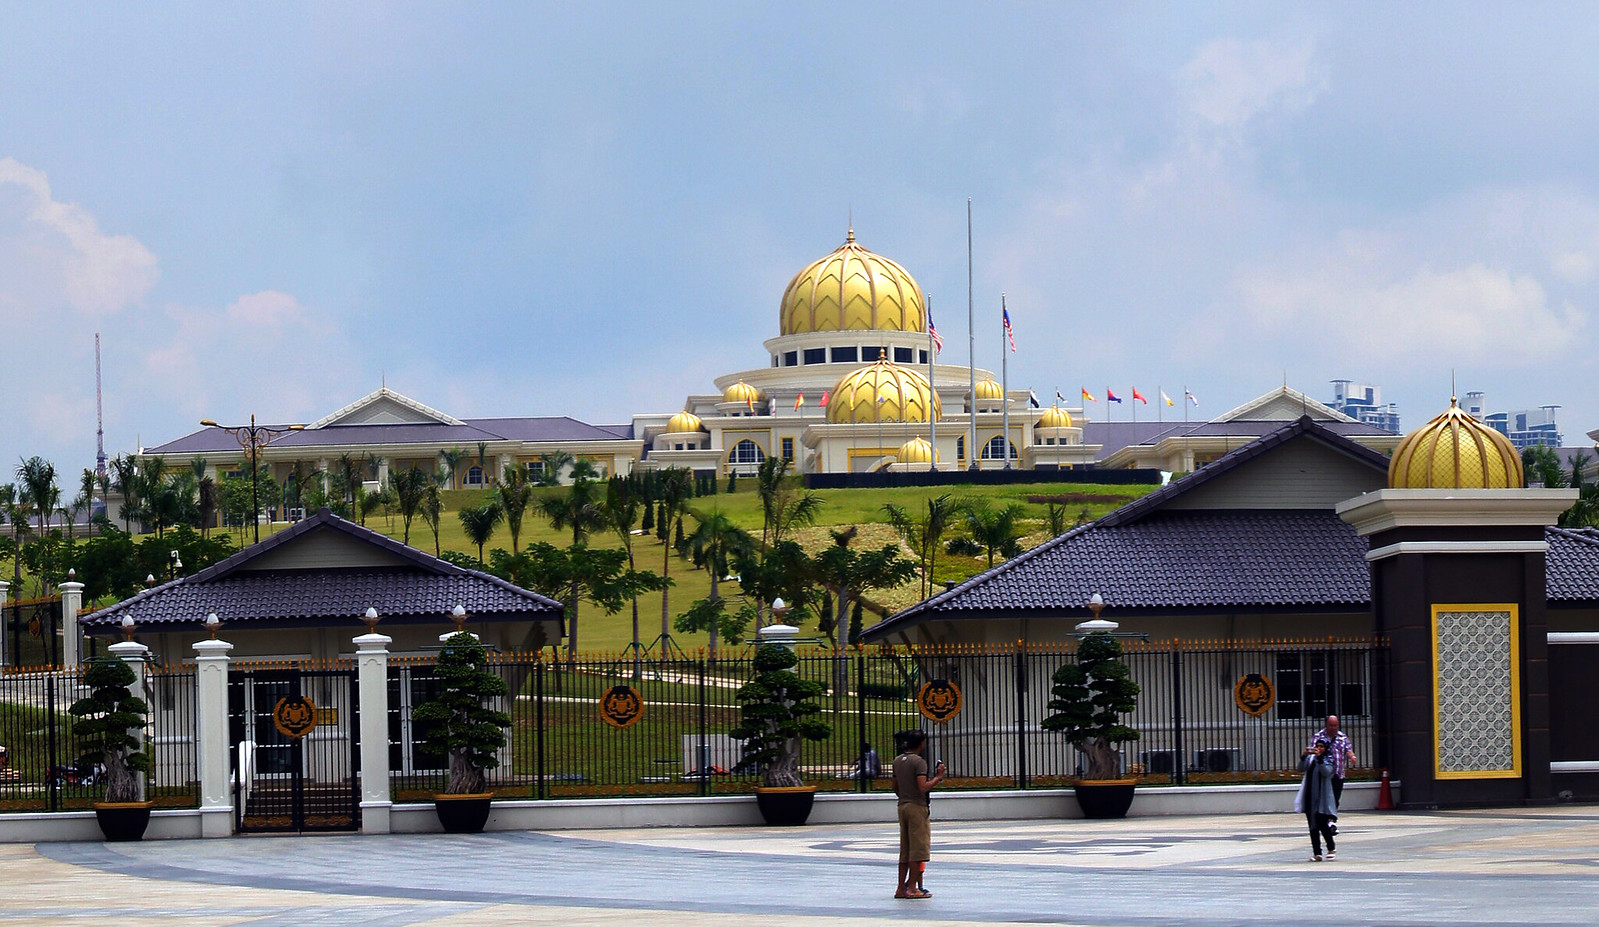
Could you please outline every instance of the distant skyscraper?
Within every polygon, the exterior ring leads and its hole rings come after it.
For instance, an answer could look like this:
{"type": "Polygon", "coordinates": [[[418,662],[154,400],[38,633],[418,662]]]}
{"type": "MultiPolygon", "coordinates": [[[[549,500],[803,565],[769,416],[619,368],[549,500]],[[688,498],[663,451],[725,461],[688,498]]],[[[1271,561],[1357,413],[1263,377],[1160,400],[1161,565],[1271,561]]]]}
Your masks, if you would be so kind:
{"type": "Polygon", "coordinates": [[[1557,404],[1550,404],[1527,410],[1488,412],[1485,393],[1481,391],[1469,391],[1462,406],[1468,413],[1478,418],[1510,439],[1513,445],[1519,449],[1536,446],[1563,447],[1563,435],[1559,429],[1556,412],[1561,406],[1557,404]]]}
{"type": "Polygon", "coordinates": [[[1331,381],[1334,387],[1334,397],[1330,407],[1365,424],[1396,434],[1401,432],[1399,415],[1396,404],[1382,404],[1380,396],[1380,387],[1358,383],[1345,379],[1331,381]]]}

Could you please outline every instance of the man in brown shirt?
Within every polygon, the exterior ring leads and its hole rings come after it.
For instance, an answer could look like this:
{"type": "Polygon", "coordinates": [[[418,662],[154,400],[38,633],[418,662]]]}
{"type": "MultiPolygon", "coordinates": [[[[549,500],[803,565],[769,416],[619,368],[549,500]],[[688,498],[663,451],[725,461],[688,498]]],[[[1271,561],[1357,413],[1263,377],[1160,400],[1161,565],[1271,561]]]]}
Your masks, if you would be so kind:
{"type": "Polygon", "coordinates": [[[923,883],[926,864],[930,856],[930,822],[928,793],[945,779],[945,768],[942,762],[938,763],[934,776],[929,779],[927,763],[922,755],[925,749],[927,736],[924,731],[914,730],[904,734],[901,751],[893,762],[892,775],[897,800],[900,843],[899,866],[899,881],[895,898],[931,898],[923,883]]]}

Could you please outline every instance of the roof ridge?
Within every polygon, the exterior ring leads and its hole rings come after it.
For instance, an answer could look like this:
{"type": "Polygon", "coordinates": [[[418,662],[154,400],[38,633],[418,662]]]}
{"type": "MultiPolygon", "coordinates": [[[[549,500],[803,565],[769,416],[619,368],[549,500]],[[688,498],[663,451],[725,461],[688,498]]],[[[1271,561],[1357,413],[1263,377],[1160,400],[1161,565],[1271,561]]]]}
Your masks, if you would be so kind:
{"type": "Polygon", "coordinates": [[[442,575],[461,575],[468,571],[389,537],[336,515],[327,507],[323,507],[313,515],[271,536],[265,540],[242,549],[234,554],[186,578],[196,583],[204,583],[232,573],[245,564],[278,548],[307,533],[325,527],[392,553],[421,567],[442,575]]]}

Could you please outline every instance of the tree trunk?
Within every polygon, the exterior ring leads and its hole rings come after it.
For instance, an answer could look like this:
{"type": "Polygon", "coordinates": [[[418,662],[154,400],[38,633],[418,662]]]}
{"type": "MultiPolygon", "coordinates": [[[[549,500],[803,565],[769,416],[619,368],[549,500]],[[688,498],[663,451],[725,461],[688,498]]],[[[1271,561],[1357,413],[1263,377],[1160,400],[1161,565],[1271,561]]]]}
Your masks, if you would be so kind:
{"type": "MultiPolygon", "coordinates": [[[[719,622],[717,618],[713,616],[709,632],[709,658],[712,663],[716,662],[717,655],[719,622]]],[[[712,557],[709,564],[711,576],[709,600],[715,602],[719,600],[718,583],[718,570],[715,562],[716,558],[712,557]]]]}
{"type": "Polygon", "coordinates": [[[575,661],[578,639],[578,584],[575,579],[571,584],[567,606],[568,620],[568,659],[570,663],[575,661]]]}
{"type": "Polygon", "coordinates": [[[763,785],[767,787],[795,787],[802,786],[803,782],[798,772],[798,762],[801,743],[799,736],[787,741],[782,753],[767,767],[763,779],[763,785]]]}
{"type": "Polygon", "coordinates": [[[445,790],[446,794],[478,794],[484,790],[484,773],[471,764],[469,759],[470,753],[467,748],[458,748],[450,752],[450,776],[445,790]]]}
{"type": "Polygon", "coordinates": [[[103,757],[105,781],[106,785],[105,800],[109,803],[138,801],[138,783],[134,773],[127,769],[124,760],[124,751],[106,751],[103,757]]]}

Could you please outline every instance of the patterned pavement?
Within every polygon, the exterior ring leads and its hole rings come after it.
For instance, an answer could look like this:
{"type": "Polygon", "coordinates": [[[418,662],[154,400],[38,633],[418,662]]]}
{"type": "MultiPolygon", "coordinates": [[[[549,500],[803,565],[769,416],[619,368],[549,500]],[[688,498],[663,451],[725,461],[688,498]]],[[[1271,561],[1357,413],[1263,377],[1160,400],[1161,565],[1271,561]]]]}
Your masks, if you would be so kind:
{"type": "Polygon", "coordinates": [[[1239,925],[1589,925],[1599,922],[1599,806],[1345,816],[1335,862],[1310,863],[1301,819],[1292,815],[1132,819],[1112,822],[1050,820],[936,824],[929,901],[891,899],[896,841],[892,829],[876,825],[826,825],[795,829],[735,828],[512,832],[480,835],[263,837],[112,845],[93,843],[0,846],[0,926],[99,921],[130,925],[425,925],[588,924],[831,927],[901,919],[928,924],[1239,925]]]}

